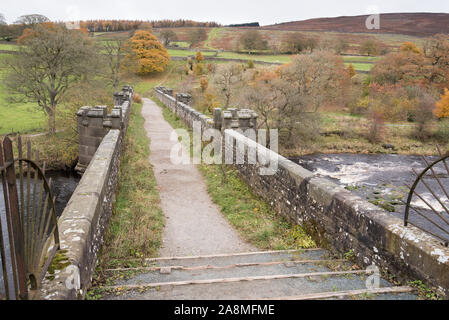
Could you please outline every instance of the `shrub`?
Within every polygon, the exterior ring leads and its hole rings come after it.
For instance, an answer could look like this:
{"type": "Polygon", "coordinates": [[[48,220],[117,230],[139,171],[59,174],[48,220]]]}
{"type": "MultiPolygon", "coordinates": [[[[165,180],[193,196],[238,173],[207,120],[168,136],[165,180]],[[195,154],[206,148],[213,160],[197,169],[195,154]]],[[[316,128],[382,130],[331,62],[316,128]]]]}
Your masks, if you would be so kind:
{"type": "Polygon", "coordinates": [[[212,114],[214,109],[220,106],[217,98],[215,94],[214,93],[210,91],[206,91],[204,95],[201,99],[201,101],[199,105],[199,111],[201,112],[205,112],[207,111],[212,114]]]}
{"type": "Polygon", "coordinates": [[[379,143],[382,139],[384,132],[384,118],[382,113],[377,111],[373,111],[371,115],[371,126],[368,135],[368,140],[372,143],[379,143]]]}
{"type": "Polygon", "coordinates": [[[434,135],[436,139],[442,142],[447,143],[449,140],[449,120],[445,119],[438,122],[438,128],[434,135]]]}
{"type": "Polygon", "coordinates": [[[348,66],[348,71],[351,78],[355,76],[357,74],[354,67],[352,63],[348,66]]]}
{"type": "Polygon", "coordinates": [[[433,109],[435,108],[435,99],[427,94],[423,94],[418,98],[418,102],[415,113],[417,114],[416,119],[416,128],[414,134],[413,132],[414,137],[420,140],[425,140],[432,136],[431,127],[432,120],[434,119],[433,109]]]}
{"type": "Polygon", "coordinates": [[[253,60],[249,60],[247,65],[249,69],[253,69],[255,66],[255,64],[253,60]]]}
{"type": "Polygon", "coordinates": [[[193,70],[195,75],[198,76],[202,75],[204,72],[204,65],[202,63],[198,63],[194,65],[193,70]]]}
{"type": "Polygon", "coordinates": [[[435,116],[439,118],[448,118],[449,116],[449,90],[446,88],[443,95],[441,95],[441,99],[440,101],[436,103],[436,108],[434,111],[435,116]]]}
{"type": "Polygon", "coordinates": [[[133,100],[135,103],[140,103],[138,104],[142,103],[142,98],[136,93],[134,93],[133,100]]]}
{"type": "Polygon", "coordinates": [[[201,52],[199,50],[196,54],[195,60],[199,63],[202,63],[204,59],[204,58],[201,52]]]}
{"type": "Polygon", "coordinates": [[[204,76],[203,76],[200,81],[200,86],[202,91],[205,92],[207,89],[209,84],[207,78],[204,76]]]}
{"type": "Polygon", "coordinates": [[[210,64],[207,64],[207,68],[208,72],[214,74],[216,71],[216,65],[212,63],[208,63],[210,64]]]}

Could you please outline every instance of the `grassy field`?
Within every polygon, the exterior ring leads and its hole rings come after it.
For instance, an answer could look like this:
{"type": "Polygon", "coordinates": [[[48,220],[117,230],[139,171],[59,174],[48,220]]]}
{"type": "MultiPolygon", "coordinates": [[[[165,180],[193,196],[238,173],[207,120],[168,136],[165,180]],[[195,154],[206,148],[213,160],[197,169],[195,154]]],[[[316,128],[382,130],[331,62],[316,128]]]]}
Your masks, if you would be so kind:
{"type": "Polygon", "coordinates": [[[18,49],[18,45],[4,42],[0,42],[0,50],[14,51],[18,49]]]}
{"type": "MultiPolygon", "coordinates": [[[[409,41],[414,42],[421,47],[425,41],[423,38],[405,35],[385,34],[342,33],[340,32],[323,32],[303,31],[299,32],[280,30],[269,30],[261,28],[259,31],[268,42],[270,46],[274,45],[278,45],[291,33],[299,33],[304,36],[317,38],[324,41],[330,41],[343,40],[350,44],[346,53],[350,53],[354,54],[358,53],[361,44],[365,41],[370,39],[378,41],[381,48],[391,51],[397,50],[403,42],[409,41]]],[[[223,49],[227,51],[234,51],[237,49],[239,40],[241,36],[247,29],[243,28],[235,28],[224,27],[220,28],[205,28],[208,35],[206,40],[199,44],[199,48],[212,49],[223,49]]],[[[192,28],[168,28],[177,34],[179,41],[187,41],[192,28]]],[[[156,33],[160,32],[164,29],[158,29],[156,33]]]]}
{"type": "Polygon", "coordinates": [[[173,45],[177,45],[180,48],[188,48],[190,47],[190,43],[186,42],[179,41],[175,41],[170,43],[173,45]]]}
{"type": "MultiPolygon", "coordinates": [[[[374,64],[370,63],[352,63],[352,64],[354,67],[356,71],[370,71],[374,66],[374,64]]],[[[349,66],[351,63],[345,63],[345,65],[349,66]]]]}
{"type": "MultiPolygon", "coordinates": [[[[167,50],[170,56],[179,57],[184,57],[195,56],[197,52],[198,51],[190,50],[181,50],[173,49],[169,49],[167,50]]],[[[215,54],[215,52],[202,52],[203,56],[214,56],[215,54]]]]}
{"type": "MultiPolygon", "coordinates": [[[[232,59],[249,60],[265,62],[285,64],[291,62],[293,55],[255,55],[238,53],[230,52],[221,52],[217,55],[212,52],[202,52],[203,56],[215,56],[218,58],[232,59]]],[[[367,58],[371,58],[374,62],[377,57],[361,57],[360,61],[367,60],[367,63],[352,63],[356,71],[370,71],[373,65],[367,58]]],[[[184,50],[168,49],[170,56],[177,57],[187,57],[196,55],[196,51],[192,50],[184,50]]],[[[344,60],[348,66],[351,62],[351,59],[344,59],[344,60]]]]}
{"type": "MultiPolygon", "coordinates": [[[[0,135],[12,132],[29,133],[42,131],[46,126],[46,118],[44,113],[37,108],[36,104],[32,103],[12,103],[7,100],[8,96],[2,80],[3,80],[4,69],[0,69],[0,112],[2,116],[0,118],[0,135]]],[[[6,57],[6,54],[0,54],[0,59],[6,57]]]]}
{"type": "Polygon", "coordinates": [[[344,62],[362,62],[373,63],[380,60],[382,58],[380,57],[362,56],[342,56],[344,62]]]}
{"type": "Polygon", "coordinates": [[[211,42],[218,38],[223,28],[214,28],[209,31],[207,40],[204,42],[203,47],[203,48],[208,49],[215,49],[215,48],[211,46],[211,42]]]}
{"type": "Polygon", "coordinates": [[[449,127],[449,123],[434,123],[433,128],[434,132],[437,132],[437,136],[424,142],[413,138],[414,125],[410,123],[386,123],[381,132],[381,142],[373,144],[368,139],[369,132],[371,125],[370,121],[366,117],[360,116],[355,116],[342,112],[320,111],[321,123],[321,136],[316,142],[294,149],[281,151],[284,156],[292,157],[316,153],[357,153],[361,154],[376,153],[389,153],[423,155],[436,155],[437,151],[435,145],[438,144],[444,149],[449,149],[449,129],[444,130],[444,125],[449,127]],[[396,147],[394,151],[384,148],[383,144],[390,144],[396,147]]]}

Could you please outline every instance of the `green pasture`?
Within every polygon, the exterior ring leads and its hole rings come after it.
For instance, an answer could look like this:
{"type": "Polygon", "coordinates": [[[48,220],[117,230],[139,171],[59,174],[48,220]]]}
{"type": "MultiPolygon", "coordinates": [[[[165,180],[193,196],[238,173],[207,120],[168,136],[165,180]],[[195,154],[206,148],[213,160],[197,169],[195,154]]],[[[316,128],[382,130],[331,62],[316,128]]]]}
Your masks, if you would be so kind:
{"type": "MultiPolygon", "coordinates": [[[[372,67],[373,69],[374,64],[370,63],[352,63],[356,71],[371,71],[372,67]]],[[[348,67],[351,63],[345,63],[348,67]]]]}
{"type": "Polygon", "coordinates": [[[380,57],[362,56],[342,56],[344,62],[373,62],[373,63],[380,60],[382,58],[380,57]]]}
{"type": "MultiPolygon", "coordinates": [[[[43,112],[38,109],[34,103],[13,103],[9,101],[7,93],[3,83],[3,77],[5,70],[0,68],[0,135],[6,134],[12,132],[29,133],[42,131],[46,126],[46,118],[43,112]]],[[[4,54],[0,54],[0,60],[7,56],[4,54]]]]}
{"type": "Polygon", "coordinates": [[[0,42],[0,50],[14,51],[18,50],[18,45],[14,44],[7,43],[1,42],[0,42]]]}

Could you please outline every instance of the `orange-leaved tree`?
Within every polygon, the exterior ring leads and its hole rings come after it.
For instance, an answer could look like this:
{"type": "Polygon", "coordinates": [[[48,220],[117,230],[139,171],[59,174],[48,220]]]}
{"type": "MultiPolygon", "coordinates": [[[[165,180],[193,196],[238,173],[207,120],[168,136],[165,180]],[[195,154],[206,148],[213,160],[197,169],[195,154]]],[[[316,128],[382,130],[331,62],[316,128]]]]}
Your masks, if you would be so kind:
{"type": "Polygon", "coordinates": [[[130,40],[130,45],[138,64],[138,74],[143,75],[149,74],[155,72],[163,72],[168,64],[170,59],[169,55],[166,49],[158,39],[154,35],[147,31],[143,30],[138,30],[130,40]]]}
{"type": "Polygon", "coordinates": [[[435,105],[437,106],[435,110],[434,111],[435,116],[439,118],[445,118],[449,117],[449,91],[446,87],[445,92],[442,96],[441,94],[441,100],[435,105]]]}
{"type": "Polygon", "coordinates": [[[414,44],[416,43],[410,42],[405,42],[401,45],[400,50],[400,52],[409,53],[419,54],[422,55],[423,53],[423,51],[414,44]]]}
{"type": "Polygon", "coordinates": [[[352,63],[348,66],[348,70],[350,78],[354,77],[357,74],[355,69],[352,63]]]}

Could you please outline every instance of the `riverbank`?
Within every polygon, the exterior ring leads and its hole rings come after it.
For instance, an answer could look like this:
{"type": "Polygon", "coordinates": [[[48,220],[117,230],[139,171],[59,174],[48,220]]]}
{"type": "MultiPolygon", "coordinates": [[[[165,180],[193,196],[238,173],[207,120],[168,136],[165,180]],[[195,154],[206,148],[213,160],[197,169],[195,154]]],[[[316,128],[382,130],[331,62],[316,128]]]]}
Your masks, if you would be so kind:
{"type": "Polygon", "coordinates": [[[416,130],[416,124],[407,122],[399,123],[386,123],[381,126],[378,133],[379,137],[379,142],[373,143],[369,140],[370,132],[372,125],[371,121],[367,118],[363,116],[358,116],[345,112],[339,112],[328,110],[319,111],[320,123],[319,134],[316,134],[313,141],[308,141],[301,143],[296,147],[290,149],[280,148],[281,154],[289,158],[319,153],[328,154],[346,153],[359,154],[390,154],[413,155],[437,155],[437,151],[436,144],[440,145],[442,150],[449,150],[449,122],[441,121],[435,121],[429,124],[428,130],[429,136],[425,139],[417,139],[415,134],[416,130]]]}

